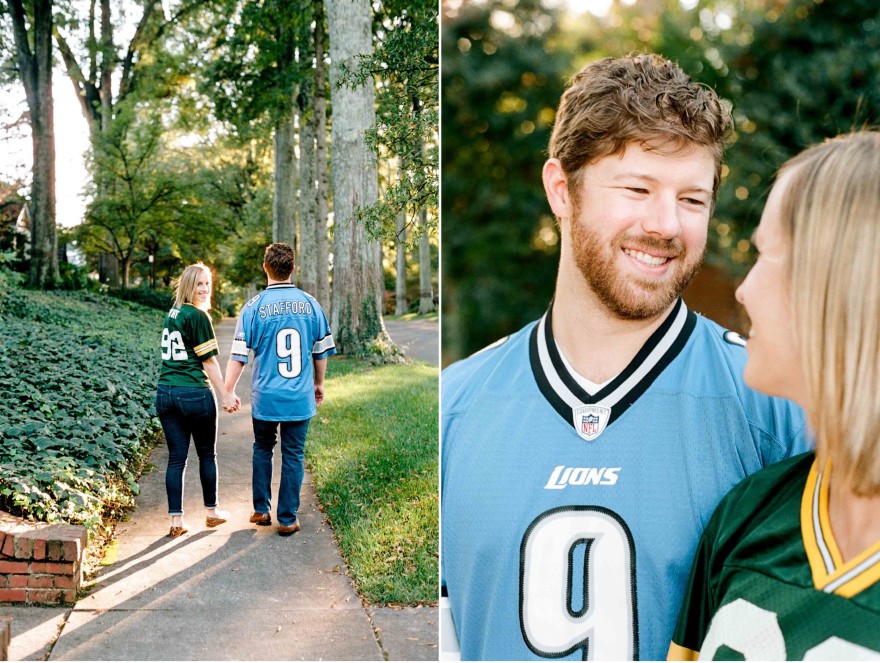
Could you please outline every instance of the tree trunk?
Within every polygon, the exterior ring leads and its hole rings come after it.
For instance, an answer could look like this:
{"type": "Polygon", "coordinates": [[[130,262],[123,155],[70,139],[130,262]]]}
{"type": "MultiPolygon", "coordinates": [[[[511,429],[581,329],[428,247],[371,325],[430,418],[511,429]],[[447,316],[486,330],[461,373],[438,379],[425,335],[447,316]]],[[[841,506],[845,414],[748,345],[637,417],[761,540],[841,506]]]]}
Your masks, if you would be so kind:
{"type": "MultiPolygon", "coordinates": [[[[396,220],[396,294],[395,315],[402,315],[408,312],[406,268],[406,241],[407,237],[406,224],[406,212],[404,207],[399,213],[396,220]]],[[[400,172],[403,173],[405,165],[402,157],[399,161],[400,172]]]]}
{"type": "Polygon", "coordinates": [[[420,295],[419,314],[426,314],[436,311],[435,307],[432,286],[432,275],[430,241],[427,224],[427,211],[423,208],[420,212],[420,223],[422,228],[422,232],[419,242],[419,269],[420,295]]]}
{"type": "Polygon", "coordinates": [[[126,289],[129,288],[130,282],[131,267],[133,262],[130,257],[126,257],[121,261],[122,271],[122,288],[126,289]]]}
{"type": "Polygon", "coordinates": [[[106,135],[109,131],[112,119],[112,76],[115,65],[116,54],[113,42],[113,32],[111,20],[110,0],[101,0],[101,77],[100,81],[101,99],[101,132],[106,135]]]}
{"type": "Polygon", "coordinates": [[[315,165],[317,180],[316,200],[317,204],[315,228],[316,238],[316,262],[317,276],[315,296],[321,305],[329,310],[330,301],[328,216],[329,194],[329,173],[327,151],[327,111],[326,88],[326,68],[324,58],[324,23],[325,19],[324,8],[321,0],[315,0],[315,56],[316,60],[314,112],[316,123],[316,142],[315,165]]]}
{"type": "Polygon", "coordinates": [[[315,186],[315,114],[306,110],[302,114],[306,116],[300,136],[300,198],[301,202],[300,221],[299,273],[301,289],[314,296],[317,291],[318,272],[316,219],[317,211],[317,190],[315,186]]]}
{"type": "Polygon", "coordinates": [[[273,242],[284,242],[295,248],[296,243],[295,208],[295,197],[293,104],[291,103],[288,114],[279,118],[276,122],[274,135],[274,192],[273,215],[273,242]]]}
{"type": "Polygon", "coordinates": [[[374,341],[382,335],[380,248],[377,241],[370,239],[363,224],[353,218],[359,208],[374,203],[378,196],[378,178],[376,166],[364,138],[364,132],[375,124],[375,90],[372,80],[354,89],[339,84],[341,65],[356,66],[358,54],[369,55],[372,51],[372,12],[369,0],[326,0],[332,66],[330,72],[333,107],[332,140],[332,168],[334,211],[334,259],[331,301],[331,325],[338,350],[344,353],[366,354],[371,352],[374,341]]]}
{"type": "Polygon", "coordinates": [[[29,280],[31,285],[39,287],[59,278],[57,250],[57,232],[55,220],[55,148],[52,85],[52,0],[33,0],[33,52],[31,50],[22,0],[8,0],[12,17],[17,59],[30,113],[33,147],[33,179],[31,191],[31,258],[29,280]]]}

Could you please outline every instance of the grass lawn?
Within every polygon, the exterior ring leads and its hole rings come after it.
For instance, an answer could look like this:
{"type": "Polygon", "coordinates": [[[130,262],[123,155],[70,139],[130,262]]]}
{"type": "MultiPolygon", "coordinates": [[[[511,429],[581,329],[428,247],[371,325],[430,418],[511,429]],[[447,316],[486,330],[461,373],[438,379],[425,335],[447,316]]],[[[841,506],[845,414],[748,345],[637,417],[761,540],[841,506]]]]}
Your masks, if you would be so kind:
{"type": "Polygon", "coordinates": [[[422,315],[417,313],[407,313],[399,316],[393,315],[385,315],[384,318],[387,319],[403,321],[410,321],[417,320],[424,321],[439,320],[439,311],[434,311],[434,312],[422,315]]]}
{"type": "Polygon", "coordinates": [[[438,596],[439,520],[438,473],[438,368],[421,364],[373,366],[364,361],[346,357],[332,357],[329,364],[326,385],[326,400],[311,423],[306,453],[315,488],[331,522],[361,596],[371,604],[435,604],[438,596]]]}

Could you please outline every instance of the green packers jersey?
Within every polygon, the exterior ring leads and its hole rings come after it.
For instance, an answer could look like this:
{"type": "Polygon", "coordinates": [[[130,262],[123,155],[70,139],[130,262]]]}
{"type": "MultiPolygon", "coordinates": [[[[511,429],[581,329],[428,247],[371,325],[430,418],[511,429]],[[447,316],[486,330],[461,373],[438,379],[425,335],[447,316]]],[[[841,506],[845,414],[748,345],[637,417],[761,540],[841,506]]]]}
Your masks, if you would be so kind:
{"type": "Polygon", "coordinates": [[[190,304],[185,304],[180,309],[174,308],[170,309],[164,322],[161,341],[162,359],[159,380],[159,385],[193,387],[205,387],[210,384],[201,362],[218,354],[219,350],[211,321],[207,313],[190,304]]]}
{"type": "Polygon", "coordinates": [[[828,512],[828,486],[812,452],[769,467],[749,477],[731,491],[719,505],[701,539],[668,659],[674,660],[748,660],[880,660],[880,541],[850,561],[844,562],[831,530],[828,512]]]}

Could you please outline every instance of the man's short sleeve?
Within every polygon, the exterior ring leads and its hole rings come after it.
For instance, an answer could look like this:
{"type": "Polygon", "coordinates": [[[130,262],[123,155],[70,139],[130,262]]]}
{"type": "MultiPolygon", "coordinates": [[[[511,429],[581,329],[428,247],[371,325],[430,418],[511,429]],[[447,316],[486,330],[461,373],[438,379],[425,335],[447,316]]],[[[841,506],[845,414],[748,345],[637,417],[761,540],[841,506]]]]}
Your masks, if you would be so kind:
{"type": "Polygon", "coordinates": [[[316,315],[315,328],[315,340],[312,347],[312,353],[313,359],[318,360],[336,354],[335,343],[331,333],[329,323],[323,310],[316,302],[314,305],[316,315]]]}
{"type": "Polygon", "coordinates": [[[244,321],[247,314],[247,305],[242,310],[237,320],[235,332],[230,355],[230,359],[237,361],[244,364],[248,364],[248,358],[250,349],[249,344],[248,332],[244,321]]]}
{"type": "Polygon", "coordinates": [[[195,315],[190,316],[190,329],[189,333],[192,341],[193,350],[196,356],[199,360],[204,361],[219,354],[219,348],[210,318],[207,314],[200,310],[195,315]]]}

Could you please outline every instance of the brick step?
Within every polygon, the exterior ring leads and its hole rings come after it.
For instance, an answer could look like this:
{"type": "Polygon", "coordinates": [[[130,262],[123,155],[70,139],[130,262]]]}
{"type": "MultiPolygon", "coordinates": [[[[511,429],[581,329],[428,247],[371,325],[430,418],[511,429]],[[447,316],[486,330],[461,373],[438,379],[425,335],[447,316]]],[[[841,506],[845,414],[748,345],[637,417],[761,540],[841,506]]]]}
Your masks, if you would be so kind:
{"type": "Polygon", "coordinates": [[[0,602],[54,604],[74,602],[82,581],[82,561],[88,537],[85,527],[75,525],[38,523],[25,520],[0,511],[0,602]]]}

